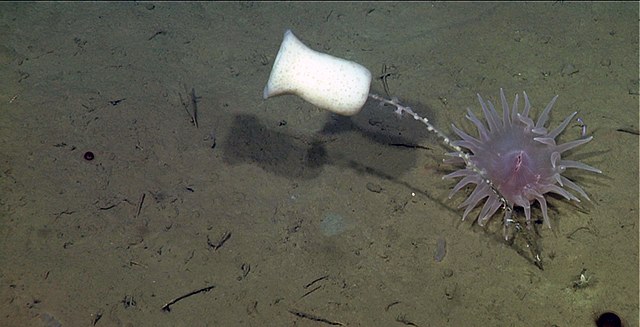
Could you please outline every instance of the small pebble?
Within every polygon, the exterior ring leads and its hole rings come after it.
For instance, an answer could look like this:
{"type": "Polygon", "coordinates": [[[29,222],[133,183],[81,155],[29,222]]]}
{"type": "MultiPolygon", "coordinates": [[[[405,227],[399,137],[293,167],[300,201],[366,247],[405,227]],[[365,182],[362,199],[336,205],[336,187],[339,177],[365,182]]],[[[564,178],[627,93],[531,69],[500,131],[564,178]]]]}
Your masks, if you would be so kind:
{"type": "Polygon", "coordinates": [[[437,241],[437,249],[433,259],[438,262],[439,262],[443,260],[446,254],[446,242],[444,238],[440,236],[437,241]]]}
{"type": "Polygon", "coordinates": [[[379,184],[371,183],[373,182],[369,182],[366,184],[366,188],[370,191],[376,193],[381,193],[382,189],[382,188],[379,184]]]}
{"type": "Polygon", "coordinates": [[[454,298],[455,294],[456,288],[452,286],[447,286],[444,291],[445,295],[448,300],[452,300],[454,298]]]}
{"type": "Polygon", "coordinates": [[[610,66],[611,64],[611,59],[602,59],[600,63],[601,66],[610,66]]]}

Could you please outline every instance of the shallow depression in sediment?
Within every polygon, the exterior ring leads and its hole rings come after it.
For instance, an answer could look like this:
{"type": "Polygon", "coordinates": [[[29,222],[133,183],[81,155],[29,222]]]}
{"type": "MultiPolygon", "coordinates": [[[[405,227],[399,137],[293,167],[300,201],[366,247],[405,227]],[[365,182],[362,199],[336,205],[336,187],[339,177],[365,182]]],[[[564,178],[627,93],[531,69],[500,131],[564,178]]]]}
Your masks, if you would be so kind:
{"type": "Polygon", "coordinates": [[[344,217],[340,215],[330,213],[326,213],[322,221],[320,226],[322,233],[326,236],[331,236],[336,235],[344,231],[346,227],[346,223],[344,217]]]}

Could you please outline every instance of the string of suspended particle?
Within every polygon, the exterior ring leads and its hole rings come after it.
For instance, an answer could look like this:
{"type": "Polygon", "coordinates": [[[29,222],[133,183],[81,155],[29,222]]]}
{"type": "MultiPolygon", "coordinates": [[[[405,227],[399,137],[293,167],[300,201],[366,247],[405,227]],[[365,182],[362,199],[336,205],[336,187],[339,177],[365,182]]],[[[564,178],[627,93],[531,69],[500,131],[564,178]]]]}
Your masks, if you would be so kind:
{"type": "MultiPolygon", "coordinates": [[[[400,105],[395,97],[391,100],[386,99],[376,94],[369,94],[369,97],[380,102],[381,105],[390,105],[396,108],[395,113],[401,116],[403,113],[407,113],[416,120],[421,122],[426,125],[428,130],[435,133],[442,138],[444,144],[457,152],[457,156],[465,161],[466,168],[471,170],[480,175],[485,183],[487,184],[498,198],[502,204],[503,209],[509,212],[508,217],[511,217],[512,210],[507,201],[490,179],[487,178],[484,171],[471,161],[469,154],[463,151],[461,147],[456,145],[452,144],[451,139],[431,124],[428,119],[417,114],[409,107],[400,105]]],[[[505,224],[509,224],[514,221],[511,219],[505,222],[505,224]]]]}

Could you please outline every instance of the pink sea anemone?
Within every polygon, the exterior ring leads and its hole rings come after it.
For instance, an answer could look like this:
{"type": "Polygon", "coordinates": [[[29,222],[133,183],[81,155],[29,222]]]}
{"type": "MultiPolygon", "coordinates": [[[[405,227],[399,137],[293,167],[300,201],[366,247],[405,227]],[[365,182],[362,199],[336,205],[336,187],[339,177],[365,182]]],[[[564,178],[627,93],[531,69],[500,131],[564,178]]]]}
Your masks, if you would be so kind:
{"type": "MultiPolygon", "coordinates": [[[[580,201],[577,197],[567,191],[564,187],[572,189],[589,201],[589,198],[582,188],[562,175],[567,168],[578,168],[600,173],[600,170],[579,162],[561,159],[561,153],[590,141],[592,137],[585,138],[557,145],[555,139],[566,127],[577,113],[570,114],[558,127],[549,132],[544,126],[550,111],[558,96],[555,96],[543,111],[535,125],[532,119],[528,117],[531,106],[527,94],[523,91],[525,103],[523,113],[518,113],[518,95],[516,94],[511,112],[502,88],[500,92],[503,110],[501,119],[490,100],[487,107],[482,98],[478,95],[489,129],[468,110],[468,117],[478,128],[479,140],[465,133],[452,124],[454,131],[463,139],[452,142],[452,144],[469,149],[471,153],[469,159],[487,179],[489,179],[506,200],[509,207],[519,206],[524,208],[527,225],[531,222],[531,204],[535,199],[539,203],[545,223],[550,228],[546,202],[544,194],[550,192],[556,193],[570,200],[580,201]]],[[[473,192],[459,207],[467,207],[462,217],[463,221],[469,213],[482,199],[487,198],[478,217],[478,222],[482,227],[485,221],[491,218],[502,205],[499,198],[479,173],[467,167],[447,175],[442,178],[463,177],[452,190],[449,198],[466,185],[472,183],[477,184],[473,192]]],[[[447,153],[454,157],[446,162],[464,162],[456,153],[447,153]]],[[[505,224],[509,223],[511,211],[505,211],[505,224]]]]}

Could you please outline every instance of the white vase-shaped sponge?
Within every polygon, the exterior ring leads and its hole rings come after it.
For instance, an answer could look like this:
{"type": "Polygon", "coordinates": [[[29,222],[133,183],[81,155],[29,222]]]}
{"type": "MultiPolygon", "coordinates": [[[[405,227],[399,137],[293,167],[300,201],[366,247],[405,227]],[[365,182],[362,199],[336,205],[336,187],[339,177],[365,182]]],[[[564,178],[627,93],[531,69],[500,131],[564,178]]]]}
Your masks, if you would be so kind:
{"type": "Polygon", "coordinates": [[[368,69],[357,63],[312,50],[297,39],[290,29],[284,33],[284,39],[277,55],[263,95],[265,99],[276,96],[287,94],[294,94],[319,107],[341,115],[349,116],[357,114],[362,108],[368,97],[371,80],[371,74],[368,69]]]}

